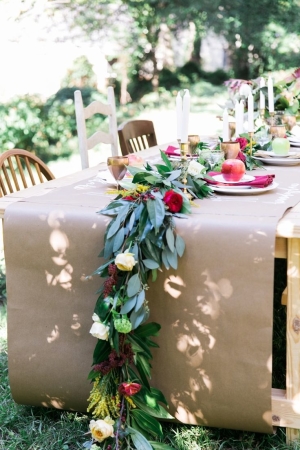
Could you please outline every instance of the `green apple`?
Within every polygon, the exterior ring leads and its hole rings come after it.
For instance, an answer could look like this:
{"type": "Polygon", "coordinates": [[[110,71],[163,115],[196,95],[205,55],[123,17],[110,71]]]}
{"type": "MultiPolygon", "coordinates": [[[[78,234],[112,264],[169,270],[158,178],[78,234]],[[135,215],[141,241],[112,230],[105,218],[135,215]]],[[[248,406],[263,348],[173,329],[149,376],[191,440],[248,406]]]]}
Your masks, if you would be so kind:
{"type": "Polygon", "coordinates": [[[272,142],[272,149],[275,155],[282,156],[288,155],[290,148],[290,143],[288,139],[286,138],[275,138],[272,142]]]}

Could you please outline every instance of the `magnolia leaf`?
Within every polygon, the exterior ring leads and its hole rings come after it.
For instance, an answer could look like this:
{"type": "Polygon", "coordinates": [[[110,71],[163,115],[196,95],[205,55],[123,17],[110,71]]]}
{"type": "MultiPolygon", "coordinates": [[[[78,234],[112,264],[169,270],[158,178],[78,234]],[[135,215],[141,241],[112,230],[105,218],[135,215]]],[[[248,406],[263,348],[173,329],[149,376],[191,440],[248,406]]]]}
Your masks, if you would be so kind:
{"type": "Polygon", "coordinates": [[[185,250],[185,243],[183,239],[180,235],[176,235],[175,245],[177,252],[180,258],[181,257],[182,257],[185,250]]]}
{"type": "Polygon", "coordinates": [[[93,353],[93,364],[98,364],[106,360],[108,357],[111,350],[110,346],[108,342],[109,341],[100,340],[98,339],[96,346],[93,353]]]}
{"type": "Polygon", "coordinates": [[[127,286],[127,293],[128,297],[132,297],[138,293],[140,291],[141,285],[139,274],[134,274],[129,280],[127,286]]]}
{"type": "Polygon", "coordinates": [[[152,359],[152,355],[148,346],[147,343],[133,333],[126,335],[128,341],[137,346],[138,352],[142,353],[146,354],[145,355],[148,359],[152,359]]]}
{"type": "Polygon", "coordinates": [[[157,262],[150,259],[144,259],[143,262],[146,267],[146,268],[151,269],[155,269],[159,268],[159,264],[157,262]]]}
{"type": "Polygon", "coordinates": [[[155,200],[150,200],[150,198],[147,202],[147,208],[150,220],[155,229],[156,232],[158,232],[159,228],[162,224],[164,219],[165,213],[165,207],[163,201],[158,198],[153,199],[155,200]]]}
{"type": "Polygon", "coordinates": [[[161,325],[155,322],[151,322],[140,326],[136,329],[134,334],[139,336],[141,338],[143,337],[158,336],[161,328],[161,325]]]}
{"type": "MultiPolygon", "coordinates": [[[[146,403],[138,398],[136,393],[136,395],[132,398],[134,402],[141,410],[154,417],[162,419],[174,419],[174,417],[167,412],[161,405],[159,405],[154,401],[153,404],[156,405],[152,407],[147,404],[149,403],[146,403]]],[[[153,398],[151,399],[154,400],[153,398]]]]}
{"type": "Polygon", "coordinates": [[[138,294],[137,299],[136,305],[135,307],[135,311],[138,311],[141,307],[143,304],[145,300],[145,291],[143,290],[138,294]]]}
{"type": "Polygon", "coordinates": [[[145,412],[141,410],[137,409],[133,409],[132,408],[131,413],[137,422],[140,427],[155,436],[163,437],[163,435],[162,428],[160,424],[156,419],[145,412]]]}
{"type": "Polygon", "coordinates": [[[170,248],[166,248],[166,255],[169,263],[172,268],[177,269],[178,265],[177,254],[176,248],[172,253],[169,249],[170,248]]]}
{"type": "MultiPolygon", "coordinates": [[[[140,433],[141,433],[149,442],[152,438],[151,434],[147,433],[146,431],[139,427],[138,423],[136,421],[132,415],[131,414],[130,420],[132,428],[133,428],[140,433]]],[[[144,448],[143,446],[142,448],[144,448]]]]}
{"type": "Polygon", "coordinates": [[[107,233],[107,239],[111,238],[118,230],[120,226],[120,218],[117,216],[114,220],[112,224],[107,233]]]}
{"type": "Polygon", "coordinates": [[[129,298],[126,302],[122,307],[120,311],[121,314],[126,314],[130,312],[131,310],[135,308],[136,303],[137,299],[137,295],[132,296],[134,297],[129,298]]]}
{"type": "Polygon", "coordinates": [[[169,170],[170,171],[172,171],[173,168],[171,163],[169,159],[165,153],[161,150],[160,151],[161,159],[162,159],[166,166],[169,170]]]}
{"type": "Polygon", "coordinates": [[[162,392],[158,389],[153,387],[151,387],[151,395],[158,401],[164,403],[167,407],[168,405],[168,403],[162,392]]]}
{"type": "Polygon", "coordinates": [[[173,252],[175,247],[175,241],[174,234],[171,228],[169,227],[166,232],[166,238],[168,246],[171,252],[173,252]]]}
{"type": "Polygon", "coordinates": [[[133,330],[137,328],[142,322],[146,320],[146,312],[144,307],[142,306],[139,310],[131,312],[130,319],[132,326],[132,328],[133,330]]]}
{"type": "Polygon", "coordinates": [[[166,444],[155,441],[147,441],[150,443],[154,450],[175,450],[174,447],[172,447],[166,444]]]}
{"type": "Polygon", "coordinates": [[[138,431],[130,427],[127,427],[127,429],[130,433],[131,438],[137,450],[153,450],[152,446],[150,445],[148,440],[138,431]]]}
{"type": "Polygon", "coordinates": [[[124,239],[124,228],[121,227],[117,233],[116,234],[113,241],[113,251],[114,253],[118,251],[121,247],[123,243],[124,239]]]}

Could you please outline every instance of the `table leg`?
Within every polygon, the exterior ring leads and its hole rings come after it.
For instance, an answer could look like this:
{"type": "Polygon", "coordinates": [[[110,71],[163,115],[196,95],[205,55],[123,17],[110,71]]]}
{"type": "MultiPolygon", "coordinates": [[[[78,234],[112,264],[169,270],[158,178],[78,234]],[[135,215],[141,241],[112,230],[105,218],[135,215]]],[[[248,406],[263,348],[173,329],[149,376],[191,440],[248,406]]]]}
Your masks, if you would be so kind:
{"type": "MultiPolygon", "coordinates": [[[[287,284],[288,290],[287,313],[287,359],[286,382],[286,397],[293,402],[293,409],[295,413],[300,413],[300,239],[292,238],[288,240],[288,253],[287,284]]],[[[286,437],[288,443],[299,438],[299,429],[290,428],[286,428],[286,437]]]]}

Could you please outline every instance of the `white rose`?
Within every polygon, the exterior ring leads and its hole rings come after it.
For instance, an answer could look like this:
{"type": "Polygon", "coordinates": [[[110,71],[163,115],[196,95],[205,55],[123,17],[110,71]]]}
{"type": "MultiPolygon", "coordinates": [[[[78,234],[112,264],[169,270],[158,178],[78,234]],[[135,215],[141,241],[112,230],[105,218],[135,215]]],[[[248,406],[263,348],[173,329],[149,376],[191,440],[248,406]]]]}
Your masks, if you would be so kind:
{"type": "Polygon", "coordinates": [[[89,427],[92,434],[92,436],[96,441],[101,442],[107,438],[109,437],[113,437],[114,433],[114,431],[113,426],[114,422],[110,417],[106,417],[104,420],[100,420],[100,419],[96,421],[91,419],[89,427]]]}
{"type": "Polygon", "coordinates": [[[95,321],[90,330],[90,333],[95,337],[102,340],[108,340],[109,334],[109,327],[105,325],[99,321],[95,321]]]}
{"type": "Polygon", "coordinates": [[[240,88],[239,90],[239,94],[242,96],[248,97],[251,92],[251,88],[248,84],[244,83],[243,83],[240,88]]]}
{"type": "Polygon", "coordinates": [[[200,174],[204,168],[204,166],[198,162],[194,160],[191,160],[189,165],[188,168],[188,174],[190,174],[192,176],[196,176],[200,174]]]}
{"type": "Polygon", "coordinates": [[[137,263],[134,258],[134,254],[127,251],[126,251],[123,253],[118,254],[115,260],[115,263],[119,270],[126,271],[131,271],[136,263],[137,263]]]}

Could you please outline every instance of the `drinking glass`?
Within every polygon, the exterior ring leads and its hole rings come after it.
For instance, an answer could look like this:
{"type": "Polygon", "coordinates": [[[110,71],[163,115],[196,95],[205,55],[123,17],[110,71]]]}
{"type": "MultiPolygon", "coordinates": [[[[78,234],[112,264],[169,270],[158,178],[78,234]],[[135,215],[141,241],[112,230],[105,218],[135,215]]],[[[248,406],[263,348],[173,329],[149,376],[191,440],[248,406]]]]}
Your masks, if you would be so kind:
{"type": "Polygon", "coordinates": [[[125,175],[127,170],[127,166],[129,165],[129,158],[126,156],[113,156],[107,158],[107,165],[110,172],[116,181],[117,185],[117,189],[119,189],[119,181],[124,178],[125,175]]]}

